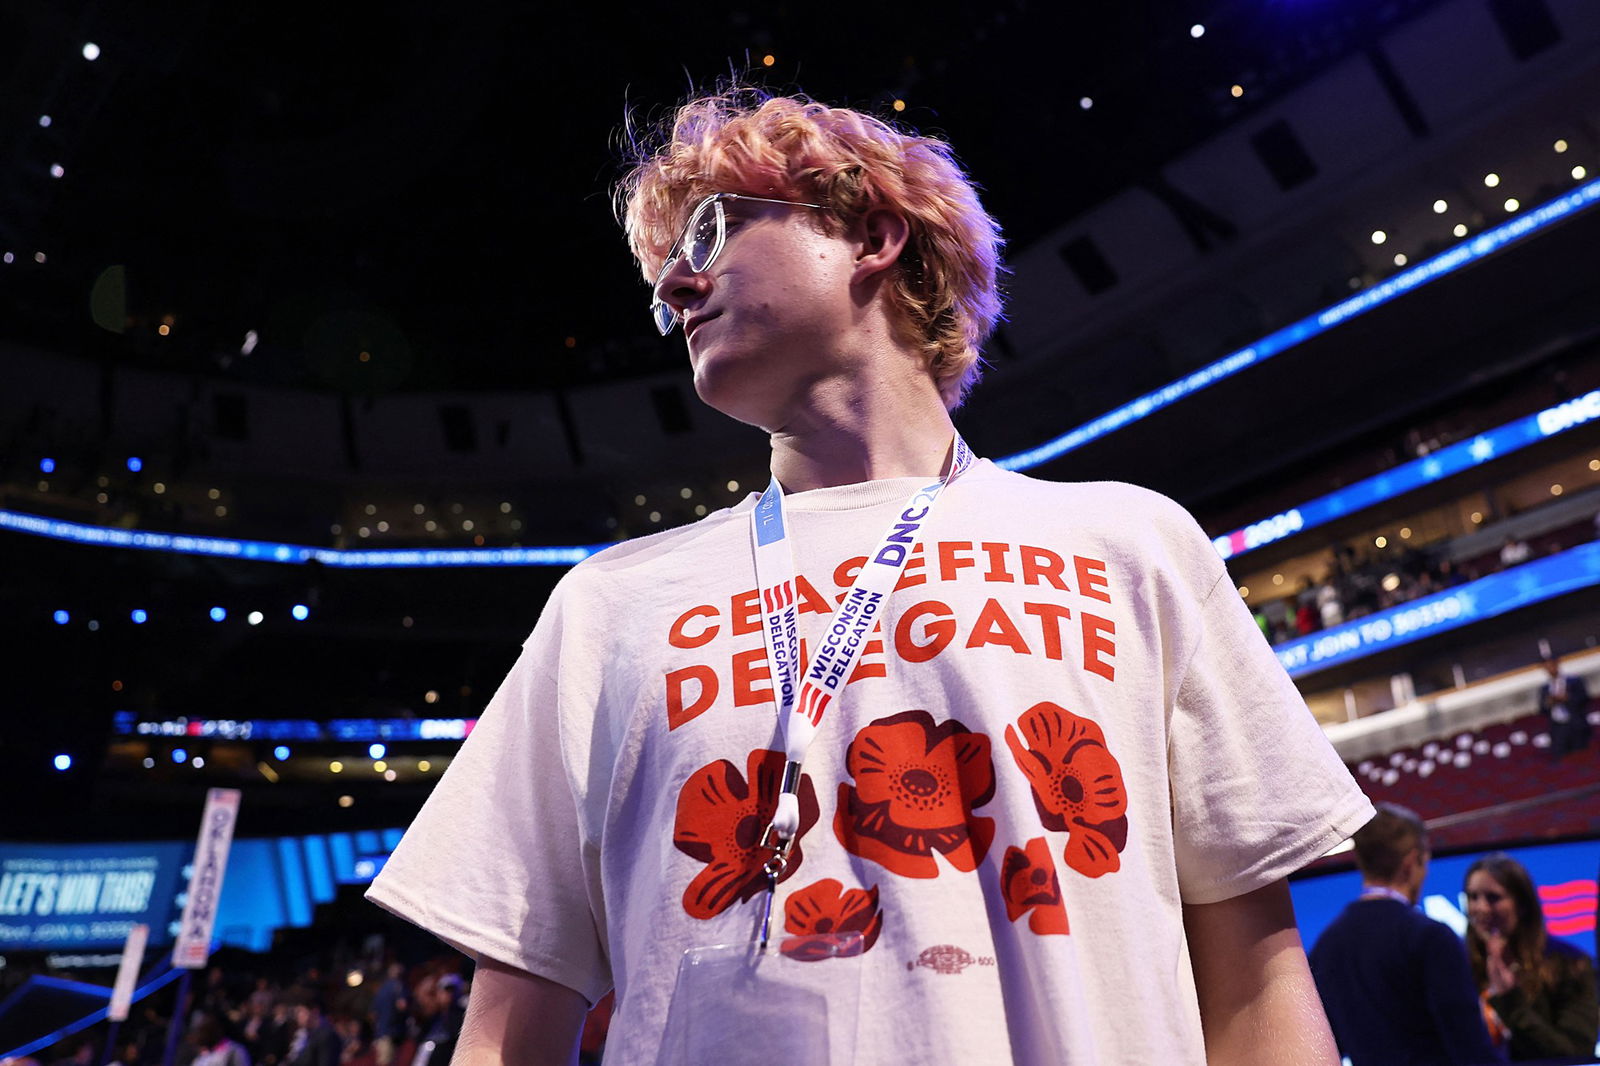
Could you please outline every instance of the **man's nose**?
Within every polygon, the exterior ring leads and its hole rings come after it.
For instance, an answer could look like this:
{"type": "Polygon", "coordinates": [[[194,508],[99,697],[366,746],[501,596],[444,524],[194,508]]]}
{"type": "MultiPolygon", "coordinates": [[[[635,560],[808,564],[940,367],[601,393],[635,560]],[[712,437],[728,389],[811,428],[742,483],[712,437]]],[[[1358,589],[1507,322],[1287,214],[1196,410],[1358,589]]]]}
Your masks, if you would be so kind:
{"type": "Polygon", "coordinates": [[[680,314],[704,298],[711,286],[709,274],[692,272],[686,261],[686,257],[680,256],[657,281],[655,297],[680,314]]]}

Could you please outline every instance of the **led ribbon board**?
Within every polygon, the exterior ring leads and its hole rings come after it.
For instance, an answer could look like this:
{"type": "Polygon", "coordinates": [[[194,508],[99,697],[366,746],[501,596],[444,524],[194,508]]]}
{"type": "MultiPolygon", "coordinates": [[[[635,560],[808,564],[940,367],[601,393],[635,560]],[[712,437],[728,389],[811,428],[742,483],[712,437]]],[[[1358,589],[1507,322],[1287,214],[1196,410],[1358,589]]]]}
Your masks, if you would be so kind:
{"type": "MultiPolygon", "coordinates": [[[[1421,263],[1361,293],[1281,329],[1178,380],[1119,407],[1034,448],[995,460],[1002,469],[1025,470],[1045,463],[1148,416],[1188,396],[1319,335],[1346,320],[1365,313],[1413,289],[1432,282],[1600,202],[1600,179],[1596,179],[1421,263]]],[[[339,550],[269,542],[143,532],[60,521],[24,513],[0,510],[0,528],[71,542],[285,563],[303,563],[314,558],[325,565],[352,568],[415,568],[471,566],[573,566],[605,545],[495,549],[339,550]]]]}
{"type": "Polygon", "coordinates": [[[205,719],[181,717],[162,720],[140,720],[133,712],[119,711],[114,716],[112,732],[116,735],[177,739],[196,738],[235,741],[369,742],[464,741],[476,726],[478,718],[374,719],[335,719],[326,721],[298,719],[205,719]]]}
{"type": "Polygon", "coordinates": [[[1292,677],[1299,677],[1451,630],[1559,596],[1600,584],[1600,541],[1593,541],[1442,592],[1423,597],[1275,646],[1274,652],[1292,677]]]}
{"type": "Polygon", "coordinates": [[[319,548],[283,543],[160,533],[80,524],[0,509],[0,528],[48,538],[86,544],[281,563],[299,564],[314,560],[331,567],[358,568],[417,568],[477,566],[572,566],[600,550],[604,545],[559,547],[446,549],[349,550],[319,548]]]}
{"type": "Polygon", "coordinates": [[[1600,178],[1487,231],[1318,313],[1299,320],[1172,383],[1136,399],[1035,448],[996,460],[996,464],[1007,470],[1025,470],[1051,460],[1152,414],[1179,400],[1316,337],[1344,321],[1366,313],[1411,290],[1434,281],[1529,236],[1600,201],[1600,178]]]}
{"type": "Polygon", "coordinates": [[[1600,418],[1600,389],[1588,394],[1500,426],[1416,460],[1411,461],[1215,539],[1213,544],[1224,559],[1229,559],[1398,496],[1600,418]]]}

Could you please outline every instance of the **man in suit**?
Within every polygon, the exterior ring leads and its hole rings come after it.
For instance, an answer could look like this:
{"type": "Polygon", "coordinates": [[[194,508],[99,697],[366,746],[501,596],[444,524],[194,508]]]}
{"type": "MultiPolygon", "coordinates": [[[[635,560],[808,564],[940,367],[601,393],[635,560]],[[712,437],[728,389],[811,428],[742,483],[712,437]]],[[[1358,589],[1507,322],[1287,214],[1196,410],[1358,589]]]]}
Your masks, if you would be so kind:
{"type": "Polygon", "coordinates": [[[1341,1052],[1356,1066],[1448,1063],[1453,1066],[1504,1061],[1489,1040],[1464,945],[1453,930],[1415,910],[1431,854],[1424,825],[1415,813],[1396,804],[1381,803],[1374,819],[1352,837],[1364,890],[1319,937],[1309,956],[1313,976],[1341,1052]]]}
{"type": "Polygon", "coordinates": [[[1539,693],[1539,712],[1550,719],[1551,753],[1558,760],[1570,752],[1583,750],[1589,744],[1590,728],[1587,718],[1588,692],[1584,678],[1563,674],[1558,657],[1550,656],[1543,661],[1548,676],[1539,693]]]}

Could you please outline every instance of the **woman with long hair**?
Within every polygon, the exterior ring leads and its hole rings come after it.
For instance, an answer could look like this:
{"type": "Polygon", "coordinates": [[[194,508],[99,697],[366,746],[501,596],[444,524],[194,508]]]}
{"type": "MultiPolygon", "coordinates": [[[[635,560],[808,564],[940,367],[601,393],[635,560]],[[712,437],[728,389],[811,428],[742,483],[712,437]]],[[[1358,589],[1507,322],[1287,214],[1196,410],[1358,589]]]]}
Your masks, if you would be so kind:
{"type": "Polygon", "coordinates": [[[1508,855],[1497,852],[1477,860],[1468,870],[1465,886],[1469,924],[1466,938],[1470,961],[1484,1002],[1486,1020],[1495,1042],[1508,1044],[1509,1057],[1514,1061],[1565,1055],[1592,1055],[1600,1035],[1600,1007],[1597,1003],[1595,963],[1583,951],[1548,935],[1537,890],[1525,867],[1508,855]]]}

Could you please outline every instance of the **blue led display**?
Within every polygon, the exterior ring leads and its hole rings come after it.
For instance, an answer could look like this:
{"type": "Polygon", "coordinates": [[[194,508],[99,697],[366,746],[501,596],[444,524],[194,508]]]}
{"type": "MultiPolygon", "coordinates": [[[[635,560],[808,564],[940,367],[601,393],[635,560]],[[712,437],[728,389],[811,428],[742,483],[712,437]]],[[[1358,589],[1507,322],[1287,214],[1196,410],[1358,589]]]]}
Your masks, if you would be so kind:
{"type": "Polygon", "coordinates": [[[1600,418],[1600,389],[1482,433],[1469,440],[1458,442],[1422,458],[1411,461],[1215,539],[1214,546],[1226,560],[1443,479],[1600,418]]]}
{"type": "Polygon", "coordinates": [[[37,536],[86,544],[302,565],[313,559],[327,566],[350,568],[440,568],[474,566],[573,566],[607,545],[513,548],[344,550],[316,548],[290,544],[138,531],[55,520],[19,512],[0,510],[0,528],[37,536]]]}
{"type": "Polygon", "coordinates": [[[1274,650],[1291,676],[1299,677],[1505,613],[1564,594],[1600,584],[1600,541],[1594,541],[1440,592],[1276,645],[1274,650]]]}
{"type": "MultiPolygon", "coordinates": [[[[133,712],[119,711],[114,715],[112,732],[117,735],[133,735],[177,739],[193,737],[240,741],[332,741],[362,743],[376,742],[463,741],[478,723],[476,718],[439,719],[435,718],[337,719],[322,721],[299,719],[192,719],[140,720],[133,712]]],[[[370,743],[369,754],[375,759],[384,757],[384,743],[370,743]]],[[[273,752],[280,760],[289,758],[290,749],[279,743],[273,752]]]]}

